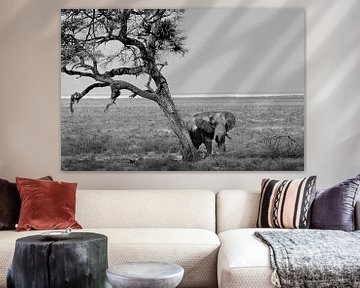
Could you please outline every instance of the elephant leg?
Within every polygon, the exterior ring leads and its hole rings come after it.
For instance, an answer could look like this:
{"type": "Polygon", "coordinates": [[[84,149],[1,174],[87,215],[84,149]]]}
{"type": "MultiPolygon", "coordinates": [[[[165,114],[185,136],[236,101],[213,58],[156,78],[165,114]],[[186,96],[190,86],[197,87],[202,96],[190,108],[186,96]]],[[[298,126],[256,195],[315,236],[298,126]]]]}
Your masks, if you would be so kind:
{"type": "Polygon", "coordinates": [[[198,150],[200,146],[203,142],[203,138],[202,133],[200,130],[196,129],[197,130],[189,130],[189,134],[193,144],[196,149],[198,150]]]}
{"type": "Polygon", "coordinates": [[[205,139],[204,143],[206,147],[207,152],[206,155],[207,156],[212,155],[212,139],[205,139]]]}

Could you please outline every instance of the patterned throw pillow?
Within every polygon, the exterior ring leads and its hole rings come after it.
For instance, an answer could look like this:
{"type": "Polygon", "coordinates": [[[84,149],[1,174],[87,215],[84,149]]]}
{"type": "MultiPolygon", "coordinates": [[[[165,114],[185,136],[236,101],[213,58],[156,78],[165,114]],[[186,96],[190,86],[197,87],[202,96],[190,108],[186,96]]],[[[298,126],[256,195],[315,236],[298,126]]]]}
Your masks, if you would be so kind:
{"type": "Polygon", "coordinates": [[[297,228],[308,228],[310,224],[310,218],[309,216],[311,204],[314,198],[315,192],[316,176],[311,176],[302,179],[286,180],[282,181],[267,179],[263,179],[261,186],[261,195],[257,223],[257,227],[270,228],[286,228],[290,229],[297,228]]]}

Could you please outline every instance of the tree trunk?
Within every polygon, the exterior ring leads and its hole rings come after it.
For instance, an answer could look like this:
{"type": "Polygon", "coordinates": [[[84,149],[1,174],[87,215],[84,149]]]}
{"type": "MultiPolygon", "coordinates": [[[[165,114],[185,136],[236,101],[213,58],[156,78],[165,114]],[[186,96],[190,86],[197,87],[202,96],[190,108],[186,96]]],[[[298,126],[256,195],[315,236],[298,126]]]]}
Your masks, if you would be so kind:
{"type": "Polygon", "coordinates": [[[195,161],[200,159],[200,155],[193,145],[186,127],[177,110],[169,92],[165,90],[161,94],[157,102],[160,107],[164,113],[169,122],[171,128],[174,132],[178,138],[181,146],[181,151],[183,161],[195,161]]]}
{"type": "Polygon", "coordinates": [[[15,251],[12,265],[7,277],[7,288],[101,288],[106,286],[106,270],[108,266],[107,257],[107,237],[103,235],[95,233],[79,232],[81,233],[71,233],[68,239],[60,240],[56,241],[52,240],[45,240],[39,235],[20,238],[16,241],[15,251]]]}

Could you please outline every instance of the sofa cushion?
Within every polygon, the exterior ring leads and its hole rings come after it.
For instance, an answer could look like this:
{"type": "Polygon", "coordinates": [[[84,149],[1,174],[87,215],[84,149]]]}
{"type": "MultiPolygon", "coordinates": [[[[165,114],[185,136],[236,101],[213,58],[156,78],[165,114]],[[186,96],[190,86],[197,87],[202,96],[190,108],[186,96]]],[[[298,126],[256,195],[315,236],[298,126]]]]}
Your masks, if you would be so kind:
{"type": "MultiPolygon", "coordinates": [[[[83,229],[78,231],[101,233],[108,237],[108,253],[109,265],[113,265],[117,263],[141,261],[159,261],[175,263],[183,267],[185,270],[184,278],[179,287],[216,287],[216,268],[218,251],[220,244],[219,239],[213,231],[201,229],[147,228],[139,229],[83,229]]],[[[7,270],[11,263],[15,245],[16,238],[39,234],[45,231],[36,231],[35,230],[22,232],[6,231],[0,231],[0,262],[0,287],[6,287],[5,283],[7,270]]]]}
{"type": "Polygon", "coordinates": [[[215,233],[207,230],[199,229],[186,229],[162,228],[158,229],[146,228],[139,228],[135,229],[121,229],[121,232],[117,229],[96,230],[100,233],[107,235],[109,239],[109,265],[117,263],[143,261],[152,261],[169,262],[177,264],[183,267],[185,271],[184,277],[179,287],[216,287],[216,268],[218,251],[220,244],[218,237],[215,233]]]}
{"type": "Polygon", "coordinates": [[[192,228],[207,229],[215,232],[215,196],[214,192],[207,190],[78,190],[76,195],[77,197],[76,218],[84,228],[192,228]]]}
{"type": "Polygon", "coordinates": [[[255,288],[259,287],[266,288],[274,287],[271,283],[272,270],[270,266],[270,257],[269,248],[264,243],[254,236],[254,232],[257,231],[266,230],[263,228],[253,228],[251,229],[239,229],[224,231],[219,234],[221,245],[218,258],[218,282],[219,288],[238,288],[242,287],[255,288]]]}
{"type": "Polygon", "coordinates": [[[75,220],[75,196],[77,184],[44,180],[39,180],[17,177],[16,182],[22,203],[20,213],[17,229],[18,231],[36,229],[36,230],[45,229],[55,229],[78,228],[82,228],[75,220]]]}
{"type": "Polygon", "coordinates": [[[308,228],[310,225],[310,209],[315,193],[316,175],[304,178],[291,180],[285,180],[281,181],[269,179],[263,179],[261,186],[261,196],[260,200],[257,227],[272,228],[308,228]]]}
{"type": "Polygon", "coordinates": [[[223,232],[223,231],[241,228],[255,228],[256,224],[258,211],[260,195],[259,191],[242,190],[222,190],[216,194],[217,220],[217,233],[223,232]]]}
{"type": "Polygon", "coordinates": [[[357,195],[359,193],[360,179],[360,175],[346,180],[327,189],[317,191],[312,207],[312,212],[311,225],[313,229],[319,229],[353,231],[355,228],[355,207],[357,195]]]}

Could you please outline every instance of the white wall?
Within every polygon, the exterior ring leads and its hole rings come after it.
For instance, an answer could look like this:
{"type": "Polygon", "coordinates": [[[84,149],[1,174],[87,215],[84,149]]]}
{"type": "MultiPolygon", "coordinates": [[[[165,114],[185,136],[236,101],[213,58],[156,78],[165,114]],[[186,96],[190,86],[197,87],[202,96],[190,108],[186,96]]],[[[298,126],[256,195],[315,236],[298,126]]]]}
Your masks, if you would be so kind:
{"type": "Polygon", "coordinates": [[[36,177],[50,174],[56,179],[67,181],[77,181],[81,189],[150,188],[207,188],[215,191],[228,188],[241,188],[258,189],[262,177],[290,178],[313,174],[318,175],[318,187],[325,187],[342,179],[360,174],[360,0],[354,0],[241,0],[203,1],[124,0],[118,1],[61,0],[3,1],[0,13],[0,178],[14,180],[15,176],[36,177]],[[128,8],[223,7],[235,7],[303,7],[306,12],[307,45],[306,50],[306,111],[305,116],[306,140],[305,173],[231,172],[152,172],[72,173],[60,171],[60,17],[60,8],[128,8]]]}

